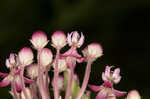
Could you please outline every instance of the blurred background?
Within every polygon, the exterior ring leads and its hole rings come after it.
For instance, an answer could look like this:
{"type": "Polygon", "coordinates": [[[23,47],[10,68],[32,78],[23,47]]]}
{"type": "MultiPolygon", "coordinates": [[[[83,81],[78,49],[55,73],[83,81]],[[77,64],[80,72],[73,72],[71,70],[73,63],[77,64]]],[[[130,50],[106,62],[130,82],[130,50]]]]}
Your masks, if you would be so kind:
{"type": "MultiPolygon", "coordinates": [[[[19,50],[25,46],[31,46],[29,40],[33,32],[37,30],[43,30],[48,36],[50,40],[51,34],[57,30],[62,30],[66,33],[76,30],[80,32],[83,32],[86,38],[84,44],[80,50],[79,48],[79,52],[88,44],[92,42],[97,42],[101,43],[104,49],[104,55],[93,63],[92,70],[89,83],[92,84],[99,85],[103,83],[101,78],[101,74],[104,70],[106,65],[113,65],[116,67],[120,67],[121,69],[122,80],[115,88],[119,90],[128,91],[132,89],[137,89],[141,94],[143,99],[150,99],[149,91],[150,89],[149,73],[150,52],[150,35],[149,37],[150,29],[150,0],[87,0],[0,0],[0,72],[8,72],[5,66],[5,59],[9,57],[9,53],[13,52],[17,53],[19,50]]],[[[11,99],[11,98],[8,92],[9,87],[4,88],[0,88],[1,98],[4,99],[11,99]]],[[[81,65],[77,66],[76,70],[82,82],[85,64],[81,65]]]]}

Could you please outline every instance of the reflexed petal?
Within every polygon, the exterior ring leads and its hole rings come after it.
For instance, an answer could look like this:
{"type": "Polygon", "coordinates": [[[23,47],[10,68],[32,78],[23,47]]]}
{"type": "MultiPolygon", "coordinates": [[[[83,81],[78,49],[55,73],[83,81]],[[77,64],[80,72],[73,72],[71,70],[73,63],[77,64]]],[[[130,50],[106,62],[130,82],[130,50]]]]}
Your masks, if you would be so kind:
{"type": "Polygon", "coordinates": [[[94,92],[100,91],[100,86],[96,86],[94,85],[88,84],[88,87],[94,91],[96,91],[94,92]]]}
{"type": "Polygon", "coordinates": [[[106,99],[107,95],[106,97],[107,93],[106,92],[102,92],[100,91],[96,97],[95,99],[106,99]]]}
{"type": "Polygon", "coordinates": [[[126,92],[115,90],[114,91],[115,96],[120,97],[120,96],[124,96],[126,93],[126,92]]]}
{"type": "Polygon", "coordinates": [[[72,32],[70,35],[68,32],[67,38],[67,42],[69,45],[70,47],[72,44],[71,38],[72,32]]]}
{"type": "Polygon", "coordinates": [[[1,73],[0,71],[0,77],[4,78],[5,77],[9,75],[6,73],[1,73]]]}
{"type": "Polygon", "coordinates": [[[0,83],[0,87],[4,87],[9,85],[10,83],[10,81],[9,76],[5,77],[0,83]]]}

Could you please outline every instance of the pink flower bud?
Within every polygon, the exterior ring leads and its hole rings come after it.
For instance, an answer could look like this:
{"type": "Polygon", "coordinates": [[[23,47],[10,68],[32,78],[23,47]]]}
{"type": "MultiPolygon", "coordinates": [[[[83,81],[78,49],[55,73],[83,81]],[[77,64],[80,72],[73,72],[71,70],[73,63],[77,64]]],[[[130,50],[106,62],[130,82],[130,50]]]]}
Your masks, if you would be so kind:
{"type": "MultiPolygon", "coordinates": [[[[66,60],[64,59],[59,59],[58,62],[58,72],[62,72],[66,70],[67,68],[66,60]]],[[[54,62],[53,66],[55,69],[56,62],[54,62]]]]}
{"type": "Polygon", "coordinates": [[[16,57],[14,53],[10,53],[9,59],[6,59],[6,63],[5,63],[7,67],[7,68],[11,68],[18,65],[18,63],[16,59],[16,57]]]}
{"type": "Polygon", "coordinates": [[[66,45],[66,34],[65,36],[64,32],[60,31],[55,31],[57,32],[54,32],[51,38],[52,40],[52,46],[56,48],[56,49],[60,49],[66,45]]]}
{"type": "Polygon", "coordinates": [[[89,44],[83,51],[83,55],[86,57],[94,58],[95,59],[102,56],[103,54],[103,50],[101,45],[97,43],[91,43],[93,44],[89,44]]]}
{"type": "Polygon", "coordinates": [[[44,48],[47,44],[48,42],[47,37],[45,33],[41,31],[38,31],[34,32],[34,34],[32,36],[31,40],[30,40],[33,45],[35,49],[39,49],[44,48]]]}
{"type": "Polygon", "coordinates": [[[43,48],[41,51],[40,56],[40,63],[42,66],[46,66],[50,64],[52,61],[53,56],[51,50],[47,48],[43,48]]]}
{"type": "Polygon", "coordinates": [[[30,65],[33,61],[33,54],[31,49],[27,47],[25,47],[21,49],[18,54],[20,63],[25,66],[28,65],[30,65]]]}
{"type": "Polygon", "coordinates": [[[73,46],[78,47],[78,48],[82,46],[84,42],[84,36],[81,32],[81,37],[80,37],[78,32],[77,31],[73,31],[70,35],[69,33],[67,37],[67,41],[69,45],[69,46],[73,46]]]}
{"type": "Polygon", "coordinates": [[[141,99],[141,97],[138,91],[136,90],[131,90],[128,94],[126,99],[141,99]]]}
{"type": "Polygon", "coordinates": [[[34,78],[38,77],[38,65],[36,64],[31,64],[27,69],[27,75],[32,79],[36,79],[34,78]]]}

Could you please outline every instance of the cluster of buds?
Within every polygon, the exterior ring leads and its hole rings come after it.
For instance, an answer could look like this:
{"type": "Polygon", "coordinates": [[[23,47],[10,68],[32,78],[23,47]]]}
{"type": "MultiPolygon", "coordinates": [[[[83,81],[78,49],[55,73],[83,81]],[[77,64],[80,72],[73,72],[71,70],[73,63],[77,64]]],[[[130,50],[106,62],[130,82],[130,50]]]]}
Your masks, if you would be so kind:
{"type": "MultiPolygon", "coordinates": [[[[34,50],[35,49],[37,53],[35,56],[31,48],[27,47],[22,48],[17,54],[11,53],[8,59],[6,59],[6,66],[10,72],[8,73],[4,73],[0,72],[0,77],[4,78],[0,83],[0,87],[5,87],[11,84],[11,88],[10,93],[14,99],[91,99],[91,91],[86,89],[89,87],[92,91],[99,92],[94,99],[116,99],[119,97],[126,95],[127,92],[123,91],[119,91],[115,89],[113,85],[119,83],[121,79],[120,72],[120,68],[117,68],[113,71],[111,70],[112,66],[106,66],[105,70],[102,74],[102,80],[105,82],[99,86],[88,84],[89,79],[91,70],[91,65],[95,60],[103,55],[103,50],[102,46],[98,43],[92,43],[88,45],[82,51],[83,55],[79,54],[77,50],[79,48],[83,45],[85,37],[81,32],[81,36],[76,30],[70,33],[66,36],[64,32],[59,30],[53,33],[51,37],[51,41],[50,45],[56,49],[56,54],[52,53],[51,49],[45,47],[48,45],[49,41],[46,34],[42,31],[38,31],[34,32],[30,40],[34,50]],[[82,84],[80,85],[79,79],[76,73],[74,72],[76,67],[77,63],[81,63],[86,62],[87,64],[82,84]],[[70,49],[63,53],[60,52],[62,48],[68,44],[70,49]],[[53,72],[50,77],[49,72],[53,72]],[[65,95],[62,94],[65,93],[65,95]]],[[[126,99],[141,99],[141,98],[137,90],[132,90],[127,95],[126,99]]]]}

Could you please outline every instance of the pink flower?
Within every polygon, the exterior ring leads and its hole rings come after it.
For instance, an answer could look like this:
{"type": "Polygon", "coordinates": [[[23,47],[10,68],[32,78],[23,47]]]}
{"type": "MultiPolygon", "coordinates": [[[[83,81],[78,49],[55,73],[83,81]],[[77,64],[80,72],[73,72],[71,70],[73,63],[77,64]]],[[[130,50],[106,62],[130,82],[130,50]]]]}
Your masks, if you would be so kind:
{"type": "Polygon", "coordinates": [[[90,44],[82,51],[84,56],[87,58],[92,58],[93,60],[97,59],[97,58],[102,56],[103,55],[103,51],[102,46],[98,43],[92,43],[90,44]]]}
{"type": "MultiPolygon", "coordinates": [[[[16,89],[19,93],[22,89],[21,82],[20,74],[19,76],[20,72],[20,70],[17,70],[13,69],[9,74],[7,73],[0,73],[0,77],[4,78],[0,83],[0,87],[4,87],[9,85],[14,79],[16,84],[16,89]]],[[[24,81],[25,83],[30,84],[34,82],[34,81],[24,77],[24,81]]]]}
{"type": "Polygon", "coordinates": [[[111,71],[111,67],[107,66],[106,67],[105,72],[102,73],[102,77],[103,81],[108,81],[108,80],[116,84],[120,82],[121,78],[120,73],[120,68],[116,68],[114,71],[111,71]]]}
{"type": "Polygon", "coordinates": [[[126,99],[141,99],[141,97],[138,91],[136,90],[131,90],[128,94],[126,99]]]}
{"type": "Polygon", "coordinates": [[[9,59],[6,59],[6,63],[5,63],[7,67],[7,68],[11,68],[19,66],[18,65],[18,59],[17,55],[16,55],[13,53],[11,53],[9,57],[9,59]]]}
{"type": "Polygon", "coordinates": [[[84,36],[81,32],[81,37],[80,37],[78,32],[76,31],[71,32],[70,35],[69,33],[67,37],[67,41],[69,45],[69,46],[73,46],[78,48],[82,46],[84,42],[84,36]]]}
{"type": "Polygon", "coordinates": [[[46,66],[50,64],[52,61],[53,56],[51,50],[47,48],[43,48],[41,51],[40,56],[40,63],[42,66],[46,66]]]}
{"type": "MultiPolygon", "coordinates": [[[[58,59],[58,72],[62,72],[66,70],[67,68],[66,60],[64,59],[58,59]]],[[[56,60],[53,64],[53,68],[55,68],[56,62],[56,60]]]]}
{"type": "Polygon", "coordinates": [[[52,46],[56,48],[56,49],[60,49],[64,47],[66,44],[66,36],[63,31],[57,30],[59,31],[54,32],[52,36],[51,35],[52,42],[52,46]]]}
{"type": "Polygon", "coordinates": [[[25,47],[21,49],[18,54],[19,58],[19,62],[23,65],[25,66],[30,65],[33,61],[33,54],[31,49],[27,47],[25,47]]]}
{"type": "Polygon", "coordinates": [[[109,81],[104,82],[102,85],[99,86],[91,85],[89,83],[88,87],[92,89],[92,90],[96,92],[99,91],[96,97],[96,99],[107,99],[111,97],[120,97],[125,95],[127,93],[125,92],[119,91],[114,89],[111,82],[109,81]]]}
{"type": "Polygon", "coordinates": [[[47,37],[45,33],[41,31],[37,31],[33,33],[31,40],[30,40],[33,45],[35,49],[41,49],[45,47],[46,46],[48,42],[47,37]]]}

